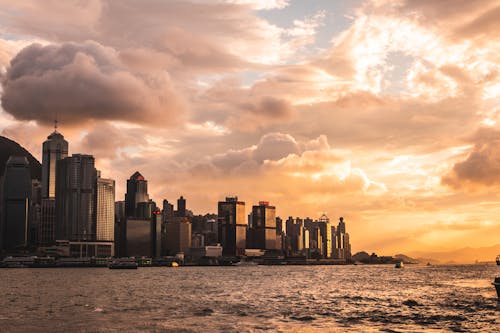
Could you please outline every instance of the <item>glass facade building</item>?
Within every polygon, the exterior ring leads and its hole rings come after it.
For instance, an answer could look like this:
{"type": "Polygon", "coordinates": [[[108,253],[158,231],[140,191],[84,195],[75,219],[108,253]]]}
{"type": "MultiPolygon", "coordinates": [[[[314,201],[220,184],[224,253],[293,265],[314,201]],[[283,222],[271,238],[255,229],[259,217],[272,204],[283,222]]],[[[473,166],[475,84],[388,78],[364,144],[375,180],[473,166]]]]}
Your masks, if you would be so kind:
{"type": "Polygon", "coordinates": [[[96,217],[96,221],[97,241],[114,241],[115,206],[115,181],[111,179],[98,178],[97,180],[96,217]]]}
{"type": "Polygon", "coordinates": [[[96,204],[95,200],[96,194],[96,190],[97,172],[94,166],[94,157],[90,155],[75,154],[70,157],[57,161],[56,198],[56,238],[59,240],[82,241],[86,240],[91,241],[96,240],[96,204]]]}
{"type": "Polygon", "coordinates": [[[225,201],[218,202],[218,230],[219,240],[223,248],[223,254],[226,256],[231,256],[244,255],[246,246],[247,219],[245,211],[245,202],[239,201],[237,197],[227,197],[225,201]]]}
{"type": "Polygon", "coordinates": [[[42,198],[54,198],[56,191],[56,169],[57,161],[66,158],[68,155],[68,143],[61,134],[55,131],[48,136],[46,141],[43,143],[42,160],[42,198]]]}

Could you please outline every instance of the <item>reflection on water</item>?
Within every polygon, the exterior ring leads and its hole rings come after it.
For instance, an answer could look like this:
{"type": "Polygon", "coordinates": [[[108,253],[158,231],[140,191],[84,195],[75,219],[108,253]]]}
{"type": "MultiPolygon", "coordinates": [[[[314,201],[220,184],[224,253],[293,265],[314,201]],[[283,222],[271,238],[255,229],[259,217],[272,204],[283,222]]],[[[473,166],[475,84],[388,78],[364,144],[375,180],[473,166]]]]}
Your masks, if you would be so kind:
{"type": "Polygon", "coordinates": [[[127,271],[94,268],[70,269],[0,269],[0,332],[259,332],[263,331],[284,332],[425,332],[439,331],[462,332],[500,332],[500,306],[491,282],[497,273],[497,266],[478,265],[458,266],[408,266],[404,269],[395,269],[391,266],[280,266],[145,268],[127,271]]]}

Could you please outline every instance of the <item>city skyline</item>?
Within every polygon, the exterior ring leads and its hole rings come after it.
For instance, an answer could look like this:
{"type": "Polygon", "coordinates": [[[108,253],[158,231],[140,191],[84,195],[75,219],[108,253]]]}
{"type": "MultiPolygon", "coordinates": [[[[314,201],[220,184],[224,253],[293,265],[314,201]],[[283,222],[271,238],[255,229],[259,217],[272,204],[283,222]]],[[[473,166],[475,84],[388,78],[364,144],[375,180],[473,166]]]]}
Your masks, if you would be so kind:
{"type": "Polygon", "coordinates": [[[194,212],[215,212],[216,203],[232,193],[252,204],[266,199],[276,206],[276,216],[345,217],[356,249],[389,253],[423,250],[436,251],[498,245],[498,174],[498,99],[500,95],[498,1],[350,1],[207,1],[119,2],[94,1],[77,5],[72,3],[0,2],[0,66],[2,74],[0,134],[17,141],[42,162],[42,143],[51,131],[54,118],[59,119],[61,132],[70,144],[68,154],[90,154],[96,157],[96,168],[116,182],[116,201],[125,196],[127,178],[138,169],[150,183],[150,195],[160,207],[161,200],[184,196],[194,212]]]}

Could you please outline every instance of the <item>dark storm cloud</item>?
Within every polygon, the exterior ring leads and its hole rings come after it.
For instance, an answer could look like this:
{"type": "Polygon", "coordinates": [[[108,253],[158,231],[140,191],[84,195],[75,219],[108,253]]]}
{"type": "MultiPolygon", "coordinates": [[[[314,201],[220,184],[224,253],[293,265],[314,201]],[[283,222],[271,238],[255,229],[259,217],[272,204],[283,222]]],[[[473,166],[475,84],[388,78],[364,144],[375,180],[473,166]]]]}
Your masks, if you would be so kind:
{"type": "Polygon", "coordinates": [[[118,120],[165,125],[175,123],[182,110],[182,100],[175,94],[167,73],[159,73],[154,75],[138,74],[131,71],[122,64],[115,50],[91,41],[81,43],[68,43],[44,46],[35,43],[21,50],[12,60],[2,80],[3,94],[1,100],[3,108],[19,120],[35,120],[42,123],[51,123],[56,116],[66,124],[75,124],[92,119],[107,120],[118,120]]]}

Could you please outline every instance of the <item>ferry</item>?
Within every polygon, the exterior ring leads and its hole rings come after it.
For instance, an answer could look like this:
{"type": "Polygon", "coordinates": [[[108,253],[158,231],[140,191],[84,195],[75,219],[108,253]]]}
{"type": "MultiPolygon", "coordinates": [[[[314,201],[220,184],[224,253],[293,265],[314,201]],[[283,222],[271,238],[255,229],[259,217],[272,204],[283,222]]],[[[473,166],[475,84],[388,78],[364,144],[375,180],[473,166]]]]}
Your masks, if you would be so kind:
{"type": "Polygon", "coordinates": [[[136,258],[116,258],[118,259],[114,259],[109,263],[108,268],[111,269],[137,269],[139,265],[138,264],[135,259],[136,258]]]}
{"type": "Polygon", "coordinates": [[[396,261],[395,268],[404,268],[404,264],[403,261],[398,261],[397,263],[396,261]]]}

